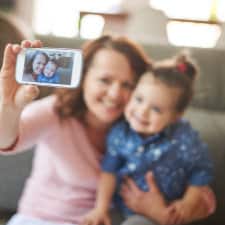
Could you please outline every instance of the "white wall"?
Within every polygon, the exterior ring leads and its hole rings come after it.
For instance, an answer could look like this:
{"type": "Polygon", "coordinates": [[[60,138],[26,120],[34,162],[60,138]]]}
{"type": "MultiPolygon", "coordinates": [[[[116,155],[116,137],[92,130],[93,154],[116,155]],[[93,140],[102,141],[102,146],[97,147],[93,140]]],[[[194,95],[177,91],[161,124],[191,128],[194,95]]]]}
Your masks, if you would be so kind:
{"type": "MultiPolygon", "coordinates": [[[[166,32],[166,27],[167,19],[162,12],[151,9],[149,5],[149,0],[123,0],[122,7],[123,5],[124,10],[129,12],[130,14],[128,21],[125,28],[125,33],[132,38],[136,40],[140,41],[144,43],[149,43],[168,44],[166,32]]],[[[16,6],[15,13],[19,16],[27,23],[30,28],[32,24],[33,4],[33,0],[16,0],[16,6]]],[[[222,24],[222,34],[218,42],[217,47],[220,48],[225,48],[225,24],[222,24]]]]}
{"type": "Polygon", "coordinates": [[[16,0],[15,3],[16,3],[15,10],[15,15],[19,16],[30,28],[32,26],[32,22],[33,8],[33,0],[16,0]]]}
{"type": "MultiPolygon", "coordinates": [[[[167,36],[166,31],[167,18],[161,11],[153,10],[149,4],[149,0],[123,0],[123,4],[125,9],[129,11],[131,15],[127,24],[126,30],[128,35],[133,38],[137,40],[141,41],[145,43],[149,43],[168,44],[167,36]]],[[[225,22],[221,26],[222,30],[222,34],[217,44],[216,48],[225,48],[225,22]]]]}

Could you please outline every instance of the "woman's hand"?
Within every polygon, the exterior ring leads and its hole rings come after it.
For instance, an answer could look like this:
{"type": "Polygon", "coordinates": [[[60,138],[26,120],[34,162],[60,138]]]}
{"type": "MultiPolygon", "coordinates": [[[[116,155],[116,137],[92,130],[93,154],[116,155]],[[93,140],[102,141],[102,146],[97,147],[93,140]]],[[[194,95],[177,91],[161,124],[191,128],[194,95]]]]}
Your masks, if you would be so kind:
{"type": "Polygon", "coordinates": [[[15,141],[18,134],[18,127],[20,115],[24,106],[30,102],[39,95],[39,90],[36,86],[30,85],[20,85],[16,82],[15,77],[16,63],[16,59],[18,54],[23,47],[41,47],[41,42],[39,41],[29,42],[31,41],[23,41],[21,45],[13,44],[8,44],[5,49],[4,54],[2,67],[0,73],[0,148],[5,149],[11,145],[15,141]]]}
{"type": "Polygon", "coordinates": [[[29,42],[31,41],[23,41],[21,45],[22,46],[20,46],[16,44],[8,44],[5,49],[4,53],[3,64],[0,73],[0,94],[1,98],[0,99],[1,107],[10,106],[8,105],[13,106],[17,108],[22,108],[39,94],[38,88],[36,86],[30,85],[20,85],[16,82],[15,78],[16,60],[17,56],[21,49],[21,48],[34,47],[41,47],[41,42],[39,41],[29,42]]]}
{"type": "Polygon", "coordinates": [[[214,193],[210,187],[208,186],[199,187],[197,186],[189,186],[186,191],[183,197],[180,199],[172,202],[168,208],[169,214],[174,213],[176,213],[177,217],[178,224],[189,223],[190,223],[197,220],[203,219],[207,217],[215,211],[216,207],[216,199],[214,193]]]}
{"type": "Polygon", "coordinates": [[[149,191],[145,192],[139,189],[136,185],[133,180],[128,178],[124,184],[122,186],[121,191],[121,195],[126,205],[132,210],[137,213],[141,214],[158,223],[162,225],[165,225],[180,224],[181,219],[179,218],[179,214],[172,208],[169,210],[163,196],[158,188],[153,176],[153,175],[150,171],[146,176],[146,181],[149,187],[149,191]]]}

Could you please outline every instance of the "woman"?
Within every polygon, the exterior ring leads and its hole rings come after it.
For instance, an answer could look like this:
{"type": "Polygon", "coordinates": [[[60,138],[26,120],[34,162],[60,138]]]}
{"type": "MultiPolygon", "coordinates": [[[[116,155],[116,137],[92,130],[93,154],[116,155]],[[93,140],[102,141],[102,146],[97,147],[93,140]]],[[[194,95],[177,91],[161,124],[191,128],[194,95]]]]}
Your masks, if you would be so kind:
{"type": "MultiPolygon", "coordinates": [[[[37,143],[32,171],[19,204],[18,212],[8,224],[38,224],[71,223],[75,224],[80,223],[84,214],[94,206],[96,189],[99,177],[99,163],[104,152],[104,141],[106,133],[111,126],[122,114],[137,79],[146,70],[148,63],[146,57],[135,44],[124,38],[113,38],[109,36],[104,36],[86,44],[83,49],[84,59],[83,79],[80,88],[75,90],[61,90],[51,96],[27,105],[39,94],[37,86],[26,85],[18,85],[14,78],[16,56],[21,49],[19,45],[8,45],[5,50],[3,64],[0,76],[0,94],[1,98],[0,123],[0,144],[1,152],[6,154],[19,152],[37,143]]],[[[21,47],[40,47],[42,43],[38,41],[32,42],[24,41],[21,47]]],[[[154,197],[161,197],[160,193],[154,197]]]]}
{"type": "Polygon", "coordinates": [[[25,64],[26,64],[24,74],[22,80],[23,78],[23,81],[35,82],[37,80],[37,76],[42,73],[45,66],[48,61],[49,58],[47,54],[41,51],[37,51],[29,58],[27,58],[25,64]]]}

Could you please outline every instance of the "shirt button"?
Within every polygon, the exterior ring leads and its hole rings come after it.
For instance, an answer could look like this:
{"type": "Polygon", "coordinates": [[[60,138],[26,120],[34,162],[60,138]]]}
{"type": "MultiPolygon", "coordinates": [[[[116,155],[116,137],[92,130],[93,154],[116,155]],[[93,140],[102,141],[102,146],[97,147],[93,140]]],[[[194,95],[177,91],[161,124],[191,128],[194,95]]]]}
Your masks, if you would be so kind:
{"type": "Polygon", "coordinates": [[[139,153],[142,153],[144,150],[144,146],[139,146],[137,149],[138,154],[139,153]]]}

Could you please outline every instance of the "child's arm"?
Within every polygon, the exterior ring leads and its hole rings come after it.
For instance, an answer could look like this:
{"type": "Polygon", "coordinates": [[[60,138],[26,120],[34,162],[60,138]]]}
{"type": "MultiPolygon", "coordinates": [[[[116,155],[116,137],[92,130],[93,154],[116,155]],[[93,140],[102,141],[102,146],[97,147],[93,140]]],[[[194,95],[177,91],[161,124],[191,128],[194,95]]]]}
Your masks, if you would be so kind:
{"type": "Polygon", "coordinates": [[[186,191],[184,195],[180,200],[174,201],[168,209],[171,212],[169,213],[173,213],[177,214],[177,219],[181,224],[183,223],[187,223],[195,221],[201,219],[206,218],[209,214],[209,208],[207,204],[205,202],[204,195],[203,191],[204,193],[205,186],[189,186],[186,191]]]}
{"type": "Polygon", "coordinates": [[[116,178],[113,174],[109,173],[102,172],[98,188],[96,201],[95,208],[92,210],[85,216],[82,224],[87,225],[94,225],[101,224],[110,225],[110,220],[108,215],[108,211],[115,188],[116,184],[116,178]]]}
{"type": "Polygon", "coordinates": [[[103,209],[101,210],[107,211],[110,206],[111,201],[113,193],[114,193],[116,184],[116,179],[115,175],[110,173],[102,172],[99,187],[97,194],[96,208],[103,209]]]}

